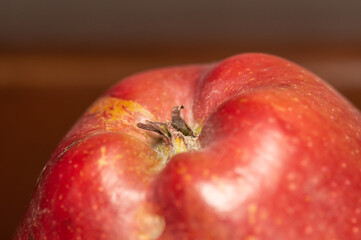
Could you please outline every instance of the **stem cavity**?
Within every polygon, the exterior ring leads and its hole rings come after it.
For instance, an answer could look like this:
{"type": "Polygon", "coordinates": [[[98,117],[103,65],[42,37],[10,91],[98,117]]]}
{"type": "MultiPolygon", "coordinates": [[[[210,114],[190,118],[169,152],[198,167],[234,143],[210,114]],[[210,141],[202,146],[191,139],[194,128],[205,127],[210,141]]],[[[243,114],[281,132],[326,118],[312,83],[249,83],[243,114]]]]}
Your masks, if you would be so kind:
{"type": "Polygon", "coordinates": [[[161,137],[161,141],[158,141],[153,144],[153,148],[166,162],[174,155],[182,152],[198,150],[200,148],[199,146],[198,137],[187,124],[181,115],[181,110],[185,107],[182,105],[173,107],[171,114],[171,122],[166,121],[165,123],[148,121],[148,120],[144,123],[138,123],[137,127],[144,130],[157,133],[161,137]]]}

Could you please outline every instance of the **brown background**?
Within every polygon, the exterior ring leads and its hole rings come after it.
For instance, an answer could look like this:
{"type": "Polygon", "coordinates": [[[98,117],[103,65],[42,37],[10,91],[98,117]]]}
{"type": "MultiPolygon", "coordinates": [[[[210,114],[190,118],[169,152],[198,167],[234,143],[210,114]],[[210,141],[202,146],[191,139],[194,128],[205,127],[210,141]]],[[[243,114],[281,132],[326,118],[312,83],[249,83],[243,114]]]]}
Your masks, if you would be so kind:
{"type": "Polygon", "coordinates": [[[75,121],[96,97],[117,81],[130,74],[151,68],[180,64],[207,62],[218,60],[242,52],[266,52],[285,57],[306,67],[332,84],[361,109],[361,1],[316,1],[306,0],[297,2],[282,0],[277,1],[247,0],[242,1],[188,0],[178,1],[118,1],[114,0],[96,1],[39,1],[4,0],[0,2],[0,133],[1,165],[0,181],[1,187],[0,210],[1,239],[9,239],[26,207],[32,192],[37,177],[55,146],[75,121]]]}

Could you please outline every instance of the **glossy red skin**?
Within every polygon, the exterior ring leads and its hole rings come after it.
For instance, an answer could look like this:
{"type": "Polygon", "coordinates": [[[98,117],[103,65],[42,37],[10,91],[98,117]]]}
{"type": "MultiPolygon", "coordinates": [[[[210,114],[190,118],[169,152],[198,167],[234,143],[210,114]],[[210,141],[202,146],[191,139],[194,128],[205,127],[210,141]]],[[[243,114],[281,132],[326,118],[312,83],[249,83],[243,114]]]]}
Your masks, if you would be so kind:
{"type": "Polygon", "coordinates": [[[241,54],[213,64],[176,67],[151,71],[129,77],[114,86],[89,109],[62,141],[45,168],[38,182],[37,188],[23,221],[17,232],[15,239],[41,239],[62,240],[89,239],[124,240],[128,239],[191,240],[305,240],[357,240],[361,239],[361,117],[360,112],[319,78],[301,67],[280,58],[263,54],[241,54]],[[162,169],[145,132],[135,127],[136,123],[147,119],[160,121],[169,120],[172,107],[181,104],[185,105],[184,113],[186,121],[193,127],[199,125],[203,126],[200,138],[202,150],[175,155],[162,169]],[[155,116],[151,119],[146,109],[155,116]]]}

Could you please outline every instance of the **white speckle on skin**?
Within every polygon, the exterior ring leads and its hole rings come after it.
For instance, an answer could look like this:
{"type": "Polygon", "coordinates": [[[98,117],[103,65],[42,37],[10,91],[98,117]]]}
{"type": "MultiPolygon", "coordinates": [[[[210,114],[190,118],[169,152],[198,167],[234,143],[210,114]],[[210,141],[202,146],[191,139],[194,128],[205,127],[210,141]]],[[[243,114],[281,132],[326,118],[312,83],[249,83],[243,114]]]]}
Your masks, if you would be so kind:
{"type": "Polygon", "coordinates": [[[105,152],[106,154],[106,149],[103,145],[100,150],[101,152],[101,156],[98,161],[98,167],[101,168],[107,165],[109,163],[106,161],[105,152]]]}
{"type": "Polygon", "coordinates": [[[292,172],[288,174],[287,177],[288,180],[294,180],[296,176],[297,175],[293,172],[292,172]]]}
{"type": "Polygon", "coordinates": [[[355,212],[357,215],[361,213],[361,209],[360,208],[356,208],[355,211],[355,212]]]}
{"type": "Polygon", "coordinates": [[[347,187],[348,186],[351,184],[351,181],[347,179],[346,179],[344,183],[347,187]]]}
{"type": "Polygon", "coordinates": [[[275,123],[276,121],[276,119],[274,118],[269,118],[268,121],[270,123],[275,123]]]}
{"type": "Polygon", "coordinates": [[[305,231],[306,234],[310,234],[314,231],[313,230],[312,226],[306,226],[305,231]]]}
{"type": "Polygon", "coordinates": [[[290,184],[289,182],[288,189],[291,191],[293,191],[297,189],[297,188],[296,184],[291,182],[290,184]]]}
{"type": "Polygon", "coordinates": [[[309,161],[307,158],[305,159],[303,159],[300,164],[301,164],[302,167],[304,167],[308,165],[309,161]]]}
{"type": "Polygon", "coordinates": [[[337,183],[333,181],[331,184],[331,187],[335,188],[339,185],[337,183]]]}
{"type": "Polygon", "coordinates": [[[312,179],[312,183],[315,184],[319,183],[319,179],[317,177],[313,177],[312,179]]]}

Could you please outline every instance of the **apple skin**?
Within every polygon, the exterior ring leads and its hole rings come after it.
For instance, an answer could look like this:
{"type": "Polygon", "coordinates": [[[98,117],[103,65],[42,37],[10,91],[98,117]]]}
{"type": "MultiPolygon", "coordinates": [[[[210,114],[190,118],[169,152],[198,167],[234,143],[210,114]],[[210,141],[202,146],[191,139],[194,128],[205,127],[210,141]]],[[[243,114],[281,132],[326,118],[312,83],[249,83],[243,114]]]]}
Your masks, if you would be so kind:
{"type": "Polygon", "coordinates": [[[45,167],[38,181],[36,190],[14,240],[91,240],[95,239],[116,240],[195,240],[317,240],[361,240],[361,116],[359,111],[317,76],[293,63],[274,56],[253,53],[237,55],[217,63],[166,68],[141,73],[124,79],[99,98],[85,113],[61,142],[45,167]],[[136,127],[137,123],[149,120],[163,122],[169,119],[172,106],[184,105],[184,118],[193,129],[202,128],[199,138],[201,149],[177,154],[164,164],[152,148],[149,133],[136,127]]]}

